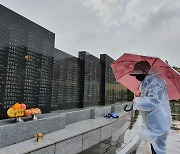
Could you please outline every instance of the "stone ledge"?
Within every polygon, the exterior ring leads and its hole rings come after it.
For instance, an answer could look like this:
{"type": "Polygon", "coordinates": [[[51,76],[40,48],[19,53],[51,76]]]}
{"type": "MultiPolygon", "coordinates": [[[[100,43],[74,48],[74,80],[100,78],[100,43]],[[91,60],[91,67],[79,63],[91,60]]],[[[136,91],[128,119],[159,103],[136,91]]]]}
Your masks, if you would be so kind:
{"type": "Polygon", "coordinates": [[[48,117],[41,119],[28,121],[26,122],[22,122],[11,124],[0,126],[0,134],[1,138],[0,143],[0,148],[4,147],[24,141],[29,139],[34,138],[35,134],[39,133],[41,132],[45,134],[59,130],[65,128],[65,115],[62,114],[57,116],[52,117],[48,117]]]}
{"type": "MultiPolygon", "coordinates": [[[[67,153],[79,152],[88,148],[100,142],[101,140],[109,138],[112,134],[112,126],[114,122],[119,121],[120,121],[120,118],[118,119],[106,119],[103,117],[99,117],[101,118],[94,119],[90,119],[67,125],[65,128],[51,133],[46,134],[43,140],[44,141],[40,143],[36,142],[35,138],[6,147],[1,149],[1,154],[5,154],[9,153],[13,154],[28,153],[33,153],[33,154],[42,152],[46,154],[47,153],[54,148],[54,151],[51,153],[64,153],[64,149],[65,151],[69,150],[69,152],[67,153]],[[67,149],[66,147],[65,149],[67,143],[69,144],[67,149]],[[78,146],[75,144],[78,143],[78,146]]],[[[120,117],[122,118],[127,117],[125,116],[120,117]]]]}
{"type": "Polygon", "coordinates": [[[84,120],[92,118],[91,117],[91,108],[89,108],[85,109],[76,111],[67,112],[66,115],[66,125],[70,124],[84,120]]]}
{"type": "Polygon", "coordinates": [[[98,106],[100,107],[96,107],[92,108],[91,113],[91,118],[94,119],[98,118],[99,117],[103,117],[105,114],[110,113],[111,113],[112,110],[110,109],[113,107],[109,106],[98,106]]]}
{"type": "MultiPolygon", "coordinates": [[[[49,148],[52,149],[53,145],[59,143],[77,136],[82,134],[82,138],[87,138],[87,133],[100,131],[100,141],[107,138],[111,136],[113,132],[120,128],[128,119],[130,117],[129,113],[122,111],[124,105],[120,105],[117,109],[121,109],[119,114],[120,118],[118,119],[105,119],[103,116],[111,111],[111,106],[99,107],[89,107],[84,109],[80,109],[64,111],[59,111],[46,114],[38,115],[40,119],[31,121],[23,122],[12,124],[7,123],[7,119],[3,121],[2,125],[0,125],[0,134],[1,138],[5,138],[5,140],[1,139],[0,144],[0,148],[6,150],[6,148],[10,147],[13,149],[13,144],[18,145],[19,142],[21,148],[21,144],[24,140],[26,146],[29,141],[31,146],[33,139],[35,142],[34,135],[40,132],[46,134],[44,138],[46,140],[51,140],[52,144],[43,145],[42,147],[35,146],[32,149],[32,153],[34,150],[37,151],[42,150],[43,152],[48,151],[49,148]],[[91,118],[97,118],[95,119],[89,119],[91,118]],[[27,134],[27,130],[30,130],[27,134]],[[86,133],[86,137],[84,136],[86,133]]],[[[92,143],[86,143],[86,145],[92,145],[92,143]]],[[[84,149],[89,148],[86,146],[81,148],[84,149]]],[[[90,142],[92,140],[89,138],[90,142]]]]}
{"type": "Polygon", "coordinates": [[[1,149],[0,148],[1,154],[23,154],[35,151],[39,149],[45,148],[49,146],[54,146],[56,142],[52,140],[46,139],[44,139],[42,143],[41,141],[40,143],[35,140],[37,139],[32,139],[28,140],[12,145],[9,146],[1,149]]]}

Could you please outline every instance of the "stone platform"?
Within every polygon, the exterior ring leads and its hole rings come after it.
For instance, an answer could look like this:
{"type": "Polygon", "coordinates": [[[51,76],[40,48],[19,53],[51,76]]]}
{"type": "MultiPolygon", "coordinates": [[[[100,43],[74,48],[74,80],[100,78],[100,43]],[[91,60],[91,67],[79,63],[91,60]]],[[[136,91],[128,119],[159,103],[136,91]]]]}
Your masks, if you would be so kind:
{"type": "MultiPolygon", "coordinates": [[[[129,112],[124,112],[123,109],[124,105],[115,105],[111,106],[101,107],[96,107],[86,108],[83,110],[78,109],[74,111],[58,111],[51,113],[47,115],[39,115],[40,119],[32,121],[15,124],[8,124],[4,123],[0,125],[0,130],[2,137],[4,137],[4,142],[1,137],[1,148],[0,150],[1,154],[9,154],[7,153],[16,154],[23,154],[28,153],[35,154],[40,153],[47,154],[62,153],[60,154],[67,153],[69,154],[74,153],[79,153],[112,136],[113,132],[123,129],[121,128],[126,125],[124,124],[130,121],[131,113],[129,112]],[[112,108],[121,117],[117,119],[107,119],[102,116],[112,111],[112,108]],[[45,134],[42,142],[37,142],[35,138],[35,134],[41,132],[45,134]],[[11,144],[7,142],[13,137],[11,144]],[[30,122],[32,126],[28,128],[30,122]],[[3,132],[7,134],[3,136],[3,132]],[[8,132],[10,132],[10,136],[8,136],[8,132]],[[48,122],[49,119],[52,122],[48,122]],[[43,126],[45,128],[39,128],[43,126]],[[17,129],[11,129],[15,127],[17,129]],[[15,134],[17,130],[18,134],[15,134]],[[27,137],[21,137],[25,135],[27,137]],[[52,119],[56,119],[55,121],[52,119]]],[[[122,134],[125,132],[121,132],[122,134]]]]}

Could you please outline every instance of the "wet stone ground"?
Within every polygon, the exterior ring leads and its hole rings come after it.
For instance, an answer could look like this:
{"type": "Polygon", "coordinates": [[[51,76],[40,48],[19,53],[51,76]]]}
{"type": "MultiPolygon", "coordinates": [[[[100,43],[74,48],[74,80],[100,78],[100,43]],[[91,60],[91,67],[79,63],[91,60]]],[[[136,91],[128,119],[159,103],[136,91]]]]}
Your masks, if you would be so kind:
{"type": "MultiPolygon", "coordinates": [[[[179,147],[180,146],[180,138],[177,138],[177,133],[179,136],[180,132],[180,101],[174,101],[170,103],[171,105],[171,109],[173,121],[173,124],[171,128],[172,129],[167,145],[167,154],[177,154],[177,150],[175,152],[174,149],[175,148],[174,145],[175,145],[179,147]],[[176,136],[176,140],[175,138],[176,136]],[[177,142],[178,140],[178,144],[177,142]],[[174,144],[171,144],[172,143],[174,144]],[[179,146],[178,145],[179,143],[179,146]]],[[[81,154],[116,154],[116,152],[117,150],[122,148],[122,145],[124,141],[124,134],[123,134],[116,140],[114,140],[113,137],[110,138],[106,140],[102,141],[94,146],[80,153],[81,154]]],[[[131,122],[129,128],[130,130],[133,126],[135,122],[136,123],[137,118],[139,114],[140,113],[136,111],[134,116],[135,117],[131,118],[131,122]]],[[[179,153],[180,153],[180,149],[178,152],[179,153]]]]}

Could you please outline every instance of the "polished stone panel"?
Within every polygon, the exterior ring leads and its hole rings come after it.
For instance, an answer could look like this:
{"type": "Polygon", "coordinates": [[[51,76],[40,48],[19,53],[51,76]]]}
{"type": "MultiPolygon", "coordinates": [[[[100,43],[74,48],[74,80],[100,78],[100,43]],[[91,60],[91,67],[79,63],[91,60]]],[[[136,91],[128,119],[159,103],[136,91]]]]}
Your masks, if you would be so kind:
{"type": "Polygon", "coordinates": [[[100,72],[101,70],[100,79],[100,92],[101,90],[100,97],[100,104],[103,105],[107,105],[119,102],[125,100],[126,100],[127,94],[126,95],[127,91],[126,88],[116,81],[114,74],[110,65],[114,60],[106,54],[100,54],[100,72]]]}
{"type": "Polygon", "coordinates": [[[100,142],[100,129],[96,129],[87,133],[83,134],[83,150],[87,149],[92,146],[100,142]]]}
{"type": "Polygon", "coordinates": [[[3,59],[0,59],[0,96],[1,94],[0,102],[2,103],[0,109],[0,114],[4,113],[0,117],[1,119],[6,117],[5,111],[12,105],[16,102],[24,102],[27,104],[28,108],[33,107],[40,107],[43,112],[50,112],[51,101],[52,71],[54,54],[54,50],[55,34],[33,22],[29,20],[10,10],[2,5],[0,5],[0,57],[3,59]]]}
{"type": "Polygon", "coordinates": [[[112,123],[112,133],[117,131],[118,129],[118,119],[112,123]]]}
{"type": "Polygon", "coordinates": [[[85,51],[81,51],[83,52],[79,52],[79,57],[78,55],[79,61],[79,65],[80,83],[80,107],[97,106],[100,102],[100,89],[99,91],[100,83],[100,62],[99,58],[96,57],[89,53],[85,51]]]}
{"type": "Polygon", "coordinates": [[[42,149],[37,150],[29,153],[32,154],[54,154],[55,152],[55,145],[50,145],[52,146],[48,146],[42,149]]]}
{"type": "Polygon", "coordinates": [[[81,152],[83,147],[82,146],[82,135],[79,136],[63,141],[56,144],[55,153],[56,154],[75,154],[81,152]]]}
{"type": "Polygon", "coordinates": [[[110,125],[107,125],[101,128],[101,141],[105,140],[106,139],[111,137],[112,135],[112,124],[108,124],[110,125]]]}
{"type": "Polygon", "coordinates": [[[62,51],[55,48],[54,51],[54,60],[53,71],[52,90],[52,100],[51,104],[52,110],[69,109],[74,108],[78,108],[79,106],[79,97],[80,93],[79,88],[79,79],[78,59],[75,57],[62,51]]]}
{"type": "Polygon", "coordinates": [[[66,125],[74,123],[80,121],[88,119],[92,118],[91,117],[91,109],[89,108],[87,109],[82,110],[67,112],[66,115],[66,125]]]}

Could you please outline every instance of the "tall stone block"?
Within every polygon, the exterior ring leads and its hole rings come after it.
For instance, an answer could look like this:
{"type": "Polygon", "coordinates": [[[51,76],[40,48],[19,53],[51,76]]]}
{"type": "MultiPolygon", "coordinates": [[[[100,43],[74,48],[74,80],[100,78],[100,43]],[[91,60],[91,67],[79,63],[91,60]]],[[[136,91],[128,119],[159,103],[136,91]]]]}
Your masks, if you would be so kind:
{"type": "Polygon", "coordinates": [[[54,51],[54,58],[53,73],[52,92],[52,96],[51,98],[52,100],[51,104],[52,110],[68,109],[77,108],[79,107],[79,92],[79,80],[78,63],[78,59],[75,57],[62,51],[55,48],[54,51]]]}
{"type": "Polygon", "coordinates": [[[113,73],[111,66],[110,66],[114,59],[105,54],[101,54],[100,57],[100,73],[101,71],[100,80],[100,104],[102,105],[106,105],[113,104],[119,102],[123,100],[126,100],[127,96],[127,92],[126,88],[116,81],[116,80],[113,73]]]}
{"type": "Polygon", "coordinates": [[[25,102],[29,108],[32,107],[40,107],[43,112],[51,112],[51,97],[52,75],[52,70],[54,54],[54,50],[55,34],[31,21],[10,10],[4,6],[0,5],[0,57],[3,58],[1,62],[0,69],[0,92],[1,98],[0,103],[0,108],[2,111],[3,115],[0,117],[1,119],[6,117],[5,112],[8,108],[16,102],[25,102]]]}
{"type": "Polygon", "coordinates": [[[80,107],[85,107],[99,105],[100,99],[100,93],[99,89],[100,79],[100,59],[92,55],[85,51],[81,51],[83,52],[79,52],[79,65],[80,83],[80,107]]]}

